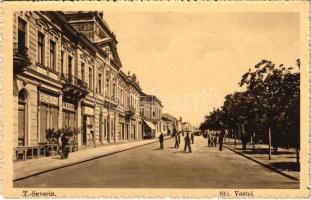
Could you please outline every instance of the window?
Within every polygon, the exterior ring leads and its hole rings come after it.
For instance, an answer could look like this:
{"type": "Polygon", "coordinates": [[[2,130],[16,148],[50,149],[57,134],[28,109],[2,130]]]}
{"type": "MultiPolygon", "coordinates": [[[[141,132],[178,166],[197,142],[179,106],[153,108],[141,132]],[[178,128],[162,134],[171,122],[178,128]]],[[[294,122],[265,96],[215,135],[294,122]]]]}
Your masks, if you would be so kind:
{"type": "Polygon", "coordinates": [[[104,118],[104,123],[103,121],[104,127],[104,138],[108,137],[107,136],[107,120],[108,119],[104,118]]]}
{"type": "Polygon", "coordinates": [[[64,110],[62,112],[62,123],[63,121],[62,127],[65,128],[74,128],[75,126],[75,112],[64,110]]]}
{"type": "Polygon", "coordinates": [[[57,129],[58,127],[58,107],[57,107],[50,105],[45,104],[41,104],[40,107],[40,142],[45,142],[46,140],[46,129],[48,128],[52,128],[57,129]]]}
{"type": "Polygon", "coordinates": [[[50,68],[54,70],[56,70],[56,44],[55,42],[51,40],[50,43],[50,68]]]}
{"type": "Polygon", "coordinates": [[[27,112],[26,103],[27,99],[26,92],[23,90],[19,93],[18,98],[18,146],[25,146],[26,140],[26,134],[27,128],[26,121],[27,112]]]}
{"type": "Polygon", "coordinates": [[[61,75],[63,78],[64,74],[64,51],[61,51],[61,75]]]}
{"type": "Polygon", "coordinates": [[[26,30],[27,26],[27,22],[20,18],[18,18],[18,53],[23,54],[27,53],[25,52],[26,48],[26,42],[27,32],[26,30]]]}
{"type": "Polygon", "coordinates": [[[100,72],[98,75],[98,88],[100,95],[102,92],[102,76],[100,72]]]}
{"type": "Polygon", "coordinates": [[[45,39],[44,34],[43,34],[40,32],[38,32],[38,48],[37,52],[38,56],[37,54],[38,63],[44,65],[44,41],[45,39]]]}
{"type": "Polygon", "coordinates": [[[116,85],[117,84],[113,83],[113,87],[112,90],[113,88],[112,93],[113,100],[116,100],[116,93],[115,95],[116,91],[116,85]]]}
{"type": "Polygon", "coordinates": [[[109,89],[110,81],[108,71],[106,74],[107,79],[106,77],[106,92],[105,96],[108,97],[109,95],[109,89]]]}
{"type": "Polygon", "coordinates": [[[93,89],[92,85],[93,81],[92,83],[93,77],[93,71],[91,67],[89,67],[89,89],[92,90],[93,89]]]}
{"type": "Polygon", "coordinates": [[[68,71],[67,72],[70,77],[72,74],[72,62],[73,58],[70,56],[68,56],[68,70],[67,68],[68,71]]]}
{"type": "Polygon", "coordinates": [[[156,115],[155,108],[152,108],[152,113],[154,118],[156,115]]]}
{"type": "Polygon", "coordinates": [[[82,61],[81,66],[81,80],[84,81],[85,81],[85,65],[82,61]]]}

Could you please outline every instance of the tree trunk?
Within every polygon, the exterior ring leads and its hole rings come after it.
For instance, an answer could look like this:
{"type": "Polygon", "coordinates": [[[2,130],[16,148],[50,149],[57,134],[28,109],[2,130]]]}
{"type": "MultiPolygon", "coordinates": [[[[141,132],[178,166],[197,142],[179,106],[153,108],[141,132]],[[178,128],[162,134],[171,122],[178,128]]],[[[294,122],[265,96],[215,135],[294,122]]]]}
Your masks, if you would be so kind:
{"type": "Polygon", "coordinates": [[[269,134],[269,160],[271,160],[271,131],[270,126],[268,130],[269,134]]]}
{"type": "Polygon", "coordinates": [[[300,162],[299,149],[300,148],[296,148],[296,162],[299,163],[300,162]]]}

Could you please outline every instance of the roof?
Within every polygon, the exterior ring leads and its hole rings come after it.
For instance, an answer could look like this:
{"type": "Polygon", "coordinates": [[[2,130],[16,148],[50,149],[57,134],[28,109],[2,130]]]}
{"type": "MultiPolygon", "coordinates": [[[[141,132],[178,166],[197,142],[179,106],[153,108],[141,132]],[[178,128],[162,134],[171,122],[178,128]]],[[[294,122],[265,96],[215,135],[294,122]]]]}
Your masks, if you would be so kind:
{"type": "Polygon", "coordinates": [[[163,113],[165,114],[162,114],[162,118],[163,118],[167,121],[178,121],[176,120],[178,119],[173,116],[167,113],[163,113]]]}
{"type": "Polygon", "coordinates": [[[155,101],[162,107],[163,107],[162,102],[154,95],[148,95],[144,93],[142,94],[141,95],[140,101],[155,101]],[[147,97],[151,98],[149,99],[145,98],[147,97]]]}

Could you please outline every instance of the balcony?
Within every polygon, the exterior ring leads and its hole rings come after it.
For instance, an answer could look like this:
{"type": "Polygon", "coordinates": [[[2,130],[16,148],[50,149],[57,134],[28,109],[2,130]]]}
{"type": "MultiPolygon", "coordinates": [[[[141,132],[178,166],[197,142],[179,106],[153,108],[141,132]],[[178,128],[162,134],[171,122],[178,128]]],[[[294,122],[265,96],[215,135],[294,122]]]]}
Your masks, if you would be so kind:
{"type": "Polygon", "coordinates": [[[88,89],[87,91],[88,86],[87,83],[80,79],[72,75],[69,75],[65,76],[65,82],[63,85],[62,91],[63,91],[65,99],[67,99],[73,101],[77,101],[83,98],[88,94],[88,89]]]}
{"type": "Polygon", "coordinates": [[[130,118],[135,115],[135,108],[133,106],[129,106],[126,111],[125,114],[126,117],[129,118],[130,118]]]}
{"type": "Polygon", "coordinates": [[[115,96],[110,96],[110,97],[106,95],[105,98],[104,103],[104,107],[110,109],[116,109],[118,105],[118,103],[115,96]]]}
{"type": "Polygon", "coordinates": [[[14,43],[13,46],[13,66],[14,74],[17,74],[22,72],[26,70],[26,68],[32,64],[28,54],[28,48],[24,46],[17,44],[19,43],[14,43]]]}

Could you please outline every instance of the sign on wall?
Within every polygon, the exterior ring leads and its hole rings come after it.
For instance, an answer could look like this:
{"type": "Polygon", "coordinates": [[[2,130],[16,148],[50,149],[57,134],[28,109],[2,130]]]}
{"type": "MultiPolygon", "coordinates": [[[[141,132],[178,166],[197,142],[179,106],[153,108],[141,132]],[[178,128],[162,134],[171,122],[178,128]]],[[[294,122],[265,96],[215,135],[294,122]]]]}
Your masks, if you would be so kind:
{"type": "Polygon", "coordinates": [[[40,92],[39,97],[41,102],[42,102],[58,106],[58,97],[49,95],[49,94],[44,93],[40,92]]]}

